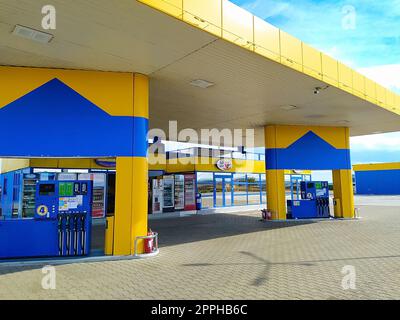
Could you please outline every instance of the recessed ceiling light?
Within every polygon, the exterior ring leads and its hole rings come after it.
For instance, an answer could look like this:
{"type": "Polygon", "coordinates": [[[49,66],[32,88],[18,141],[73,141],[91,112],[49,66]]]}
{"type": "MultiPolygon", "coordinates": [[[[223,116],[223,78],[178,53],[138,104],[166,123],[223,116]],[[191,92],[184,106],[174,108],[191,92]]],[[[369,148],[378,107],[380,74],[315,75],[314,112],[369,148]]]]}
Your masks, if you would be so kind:
{"type": "Polygon", "coordinates": [[[298,109],[298,107],[293,105],[286,105],[279,107],[283,110],[287,110],[288,111],[298,109]]]}
{"type": "Polygon", "coordinates": [[[211,87],[215,85],[214,83],[205,80],[199,79],[198,79],[190,82],[191,85],[205,89],[211,87]]]}
{"type": "Polygon", "coordinates": [[[52,40],[54,36],[51,34],[40,31],[27,27],[19,25],[16,25],[12,33],[13,34],[23,38],[32,40],[37,42],[44,43],[48,43],[52,40]]]}

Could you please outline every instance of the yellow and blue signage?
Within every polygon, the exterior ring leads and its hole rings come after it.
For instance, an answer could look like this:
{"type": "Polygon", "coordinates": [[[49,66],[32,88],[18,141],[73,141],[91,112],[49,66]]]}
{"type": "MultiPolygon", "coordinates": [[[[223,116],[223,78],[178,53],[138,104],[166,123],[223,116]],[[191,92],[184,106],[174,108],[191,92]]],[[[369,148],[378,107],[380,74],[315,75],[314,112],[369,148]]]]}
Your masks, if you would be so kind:
{"type": "Polygon", "coordinates": [[[272,126],[267,128],[266,133],[266,140],[267,144],[266,153],[266,169],[271,170],[298,169],[299,170],[328,170],[351,169],[350,155],[350,151],[346,141],[346,135],[345,128],[332,128],[332,132],[338,132],[337,136],[333,140],[331,133],[326,132],[326,127],[304,127],[280,126],[272,126]],[[341,142],[339,138],[343,138],[341,142]]]}
{"type": "Polygon", "coordinates": [[[134,115],[133,110],[133,75],[95,72],[69,71],[46,69],[37,70],[26,68],[14,68],[13,78],[5,79],[11,68],[0,68],[0,83],[11,82],[17,89],[5,91],[0,103],[7,103],[0,106],[0,119],[3,131],[3,137],[0,141],[0,156],[41,157],[114,157],[118,156],[135,157],[146,157],[147,151],[147,144],[148,118],[134,115]],[[106,91],[115,90],[115,86],[122,86],[127,93],[122,94],[123,101],[116,103],[105,98],[113,98],[106,91]],[[25,83],[37,83],[39,77],[42,84],[33,88],[25,83]]]}

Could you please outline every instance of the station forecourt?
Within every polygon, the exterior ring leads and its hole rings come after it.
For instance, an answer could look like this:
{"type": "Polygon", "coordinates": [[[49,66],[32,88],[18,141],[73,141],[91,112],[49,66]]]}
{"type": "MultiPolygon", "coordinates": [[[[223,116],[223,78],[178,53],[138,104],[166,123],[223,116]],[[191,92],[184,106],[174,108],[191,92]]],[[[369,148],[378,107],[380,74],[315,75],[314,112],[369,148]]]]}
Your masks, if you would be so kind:
{"type": "MultiPolygon", "coordinates": [[[[104,200],[97,209],[107,226],[104,237],[104,253],[115,255],[130,255],[144,252],[144,241],[140,241],[137,250],[134,244],[138,237],[147,236],[149,214],[155,209],[161,211],[197,211],[197,196],[202,185],[200,177],[206,175],[212,189],[200,199],[203,207],[235,206],[235,197],[243,202],[236,205],[266,205],[272,220],[286,220],[288,216],[285,174],[298,175],[307,183],[310,170],[332,171],[334,202],[332,217],[351,220],[355,217],[352,170],[350,155],[350,137],[378,132],[399,131],[400,97],[339,62],[227,1],[166,1],[120,1],[117,6],[100,0],[97,9],[83,1],[78,4],[58,3],[59,25],[69,27],[54,29],[54,39],[46,45],[38,44],[16,37],[12,32],[17,24],[39,29],[40,20],[24,13],[38,11],[45,2],[24,3],[24,10],[20,10],[10,1],[3,1],[0,6],[17,13],[7,16],[7,10],[1,10],[0,16],[8,27],[1,31],[5,44],[0,59],[0,81],[3,89],[0,95],[0,119],[5,136],[0,142],[0,155],[3,159],[2,182],[2,223],[9,226],[10,233],[26,229],[28,220],[32,220],[32,212],[23,216],[24,180],[42,181],[43,192],[35,190],[41,196],[50,195],[44,191],[52,184],[65,187],[64,180],[79,188],[74,197],[65,194],[62,200],[74,206],[84,205],[86,182],[92,181],[94,203],[96,189],[104,200]],[[173,164],[174,151],[164,153],[164,162],[152,166],[148,152],[149,140],[158,141],[159,136],[148,136],[149,129],[160,129],[167,133],[165,140],[172,140],[168,133],[168,120],[177,120],[179,130],[190,128],[199,133],[201,129],[255,129],[254,146],[232,145],[237,151],[211,150],[205,166],[195,148],[187,151],[186,157],[195,159],[187,165],[173,164]],[[163,180],[163,203],[153,204],[153,180],[163,180]],[[245,147],[264,147],[266,153],[261,155],[245,151],[245,147]],[[165,194],[167,179],[174,180],[169,185],[180,197],[165,194]],[[121,19],[112,22],[105,13],[121,19]],[[163,206],[169,196],[170,205],[163,206]],[[79,5],[79,15],[73,10],[79,5]]],[[[31,231],[40,223],[29,221],[31,231]]],[[[206,146],[211,141],[198,141],[206,146]]],[[[38,213],[36,203],[33,215],[38,213]]]]}

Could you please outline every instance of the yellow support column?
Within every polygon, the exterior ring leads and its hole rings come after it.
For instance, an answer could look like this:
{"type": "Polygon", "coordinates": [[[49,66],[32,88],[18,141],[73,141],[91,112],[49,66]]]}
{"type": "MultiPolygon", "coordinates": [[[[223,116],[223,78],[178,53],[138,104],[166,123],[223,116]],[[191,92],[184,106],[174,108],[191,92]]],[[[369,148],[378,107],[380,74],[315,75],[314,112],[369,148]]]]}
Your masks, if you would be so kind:
{"type": "MultiPolygon", "coordinates": [[[[133,78],[133,157],[117,157],[116,162],[116,190],[115,209],[114,232],[114,255],[127,255],[134,254],[134,242],[137,236],[146,236],[148,228],[148,163],[146,154],[147,150],[147,141],[146,137],[148,117],[148,79],[145,75],[135,74],[133,78]]],[[[143,253],[143,241],[138,241],[138,253],[143,253]]]]}
{"type": "MultiPolygon", "coordinates": [[[[147,158],[133,158],[133,182],[132,189],[133,193],[132,202],[131,233],[131,237],[132,249],[131,253],[134,254],[134,247],[133,249],[134,242],[137,236],[143,236],[147,235],[148,227],[148,165],[147,158]]],[[[144,252],[143,240],[138,241],[138,252],[139,254],[144,252]]]]}
{"type": "Polygon", "coordinates": [[[266,161],[268,204],[268,209],[273,213],[273,219],[286,219],[286,201],[285,196],[284,173],[284,169],[309,170],[333,170],[334,174],[334,189],[336,201],[335,216],[339,217],[350,218],[354,218],[354,204],[350,154],[349,128],[339,127],[309,126],[281,125],[267,125],[264,130],[265,134],[266,156],[266,161]]]}
{"type": "MultiPolygon", "coordinates": [[[[131,253],[134,254],[134,242],[137,236],[143,236],[147,235],[148,227],[148,170],[147,147],[147,127],[145,141],[137,141],[134,135],[134,145],[141,145],[144,149],[144,156],[133,158],[133,181],[132,188],[133,194],[132,196],[131,239],[132,244],[131,253]]],[[[148,120],[149,116],[149,80],[147,76],[139,74],[135,74],[134,79],[134,116],[140,118],[148,120]]],[[[143,253],[144,248],[142,239],[138,243],[138,254],[143,253]]]]}
{"type": "Polygon", "coordinates": [[[267,205],[268,209],[272,214],[272,220],[285,220],[286,218],[285,181],[284,183],[284,170],[266,170],[266,181],[267,201],[267,205]]]}
{"type": "Polygon", "coordinates": [[[355,213],[354,206],[354,197],[353,188],[352,171],[350,170],[334,170],[333,173],[334,195],[335,200],[335,218],[354,218],[355,213]]]}
{"type": "MultiPolygon", "coordinates": [[[[272,169],[268,169],[268,167],[273,167],[273,163],[268,163],[275,161],[269,157],[266,153],[266,180],[267,202],[267,206],[268,210],[272,213],[272,220],[286,220],[286,204],[285,191],[284,170],[272,169]]],[[[277,148],[277,133],[276,126],[273,125],[264,127],[266,148],[277,148]]]]}
{"type": "Polygon", "coordinates": [[[117,157],[116,162],[116,179],[115,202],[114,233],[114,249],[113,251],[114,255],[130,255],[132,250],[131,235],[131,226],[133,189],[132,187],[133,177],[133,159],[129,157],[117,157]]]}

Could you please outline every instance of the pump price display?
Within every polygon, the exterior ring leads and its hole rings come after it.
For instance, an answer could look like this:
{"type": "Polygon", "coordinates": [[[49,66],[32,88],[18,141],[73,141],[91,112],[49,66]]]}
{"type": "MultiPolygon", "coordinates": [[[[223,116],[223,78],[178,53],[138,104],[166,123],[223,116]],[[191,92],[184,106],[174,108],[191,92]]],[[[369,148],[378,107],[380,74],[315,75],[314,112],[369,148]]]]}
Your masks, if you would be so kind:
{"type": "Polygon", "coordinates": [[[185,318],[185,316],[216,316],[214,317],[223,316],[244,316],[248,314],[248,305],[215,304],[197,304],[193,306],[163,306],[160,304],[157,306],[153,306],[151,309],[151,315],[156,316],[162,315],[169,316],[174,316],[178,318],[185,318]]]}

